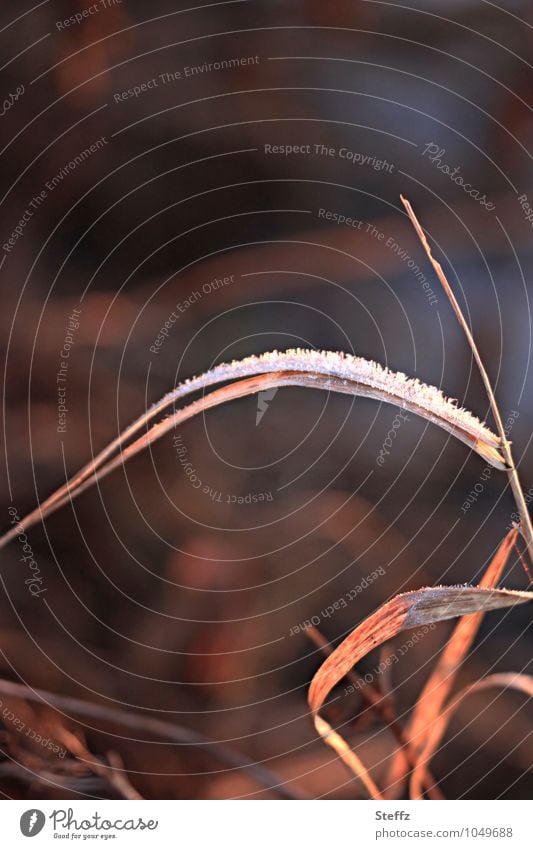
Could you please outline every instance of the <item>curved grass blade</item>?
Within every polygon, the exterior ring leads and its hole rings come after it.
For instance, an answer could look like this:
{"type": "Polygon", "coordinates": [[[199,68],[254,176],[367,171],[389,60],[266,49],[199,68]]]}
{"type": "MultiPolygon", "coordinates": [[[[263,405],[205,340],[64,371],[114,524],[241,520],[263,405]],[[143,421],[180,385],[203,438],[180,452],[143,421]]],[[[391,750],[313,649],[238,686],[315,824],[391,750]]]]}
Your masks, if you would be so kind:
{"type": "Polygon", "coordinates": [[[440,390],[361,358],[341,353],[297,349],[284,352],[272,352],[217,366],[200,376],[184,382],[164,397],[135,421],[59,489],[0,538],[0,549],[18,535],[22,528],[26,530],[66,503],[180,423],[210,408],[242,396],[285,385],[308,387],[371,398],[400,406],[438,425],[458,438],[499,470],[507,468],[501,449],[501,439],[474,416],[445,397],[440,390]],[[142,431],[157,416],[187,395],[228,380],[237,381],[208,394],[157,423],[127,447],[127,443],[142,431]]]}

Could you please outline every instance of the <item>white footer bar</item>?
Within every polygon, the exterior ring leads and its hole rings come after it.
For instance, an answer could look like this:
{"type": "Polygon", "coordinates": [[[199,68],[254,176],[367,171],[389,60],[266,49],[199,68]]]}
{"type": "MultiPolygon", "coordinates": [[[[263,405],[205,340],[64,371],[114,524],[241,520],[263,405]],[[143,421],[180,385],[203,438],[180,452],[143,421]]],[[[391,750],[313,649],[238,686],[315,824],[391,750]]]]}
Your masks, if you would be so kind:
{"type": "Polygon", "coordinates": [[[316,801],[29,801],[6,801],[0,803],[1,832],[0,845],[8,847],[31,846],[36,848],[71,844],[124,847],[209,847],[226,846],[236,849],[280,849],[301,846],[340,846],[344,849],[367,849],[371,846],[422,849],[433,847],[503,847],[507,849],[530,849],[533,845],[533,826],[530,815],[531,803],[524,801],[442,801],[428,802],[316,801]]]}

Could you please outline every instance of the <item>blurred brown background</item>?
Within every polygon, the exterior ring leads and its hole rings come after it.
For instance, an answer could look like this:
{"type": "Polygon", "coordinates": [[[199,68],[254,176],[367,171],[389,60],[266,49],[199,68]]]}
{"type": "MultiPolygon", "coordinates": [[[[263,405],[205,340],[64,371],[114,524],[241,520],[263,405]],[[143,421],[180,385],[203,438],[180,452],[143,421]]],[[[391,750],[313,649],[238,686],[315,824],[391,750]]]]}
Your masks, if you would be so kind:
{"type": "MultiPolygon", "coordinates": [[[[461,333],[406,220],[398,195],[411,199],[465,307],[496,388],[504,420],[514,411],[513,439],[526,491],[532,486],[531,251],[531,17],[528,3],[442,2],[221,2],[191,11],[188,3],[49,1],[38,6],[5,4],[0,13],[2,80],[2,343],[4,366],[3,525],[13,504],[20,518],[175,383],[218,362],[272,349],[296,346],[352,351],[436,384],[484,418],[488,405],[461,333]],[[357,220],[357,226],[338,225],[320,209],[357,220]],[[299,146],[299,153],[271,152],[265,146],[299,146]],[[430,301],[419,274],[425,275],[439,300],[430,301]],[[66,340],[69,361],[58,383],[66,340]],[[68,410],[60,421],[58,388],[68,410]]],[[[315,735],[307,713],[306,690],[322,658],[305,634],[290,630],[315,615],[326,638],[335,642],[396,592],[442,582],[475,582],[510,521],[514,505],[498,472],[483,478],[483,462],[421,419],[402,424],[384,465],[375,463],[397,411],[374,402],[285,388],[272,398],[243,398],[183,426],[179,453],[171,437],[27,534],[47,592],[32,598],[18,541],[2,552],[0,658],[4,679],[182,724],[268,767],[308,796],[353,797],[362,793],[315,735]],[[379,567],[386,573],[329,618],[321,613],[379,567]]],[[[62,714],[0,695],[26,728],[69,729],[99,758],[116,750],[138,792],[152,798],[270,797],[253,779],[200,749],[62,714]]],[[[531,792],[530,710],[515,693],[474,700],[455,720],[433,767],[446,796],[520,798],[531,792]]],[[[118,789],[79,761],[73,769],[2,716],[0,788],[5,796],[106,797],[118,789]]],[[[528,608],[490,614],[461,675],[465,683],[491,671],[527,670],[531,651],[528,608]]],[[[355,696],[338,702],[330,713],[378,777],[384,774],[395,743],[355,696]]],[[[409,711],[450,628],[441,625],[408,652],[382,686],[392,688],[399,717],[409,711]]],[[[528,586],[517,563],[506,574],[505,586],[528,586]]],[[[363,673],[379,663],[378,653],[363,663],[363,673]]]]}

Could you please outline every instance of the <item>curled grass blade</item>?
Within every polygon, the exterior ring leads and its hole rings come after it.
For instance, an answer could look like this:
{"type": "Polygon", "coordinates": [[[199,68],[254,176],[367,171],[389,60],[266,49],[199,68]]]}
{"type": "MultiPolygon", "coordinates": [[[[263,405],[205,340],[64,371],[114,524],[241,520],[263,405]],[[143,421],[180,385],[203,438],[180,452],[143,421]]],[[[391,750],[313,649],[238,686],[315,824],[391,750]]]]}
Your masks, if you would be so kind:
{"type": "MultiPolygon", "coordinates": [[[[402,756],[402,762],[406,762],[409,768],[414,768],[415,760],[408,746],[408,735],[397,717],[390,698],[383,694],[370,684],[366,683],[363,677],[353,668],[347,673],[346,677],[358,690],[362,699],[384,723],[398,742],[402,756]]],[[[311,626],[306,629],[306,635],[327,657],[333,653],[333,648],[315,626],[311,626]]],[[[442,798],[432,776],[428,773],[428,780],[432,788],[432,794],[434,798],[442,798]]],[[[375,791],[370,793],[374,798],[384,798],[380,795],[376,796],[375,791]]],[[[364,777],[360,775],[361,779],[365,784],[364,777]]],[[[371,788],[367,786],[369,793],[371,788]]]]}
{"type": "Polygon", "coordinates": [[[457,586],[425,588],[399,595],[379,608],[359,625],[326,659],[313,678],[309,689],[308,700],[317,732],[329,746],[335,750],[355,775],[361,777],[359,764],[353,760],[355,756],[341,736],[320,716],[320,712],[332,690],[350,671],[356,664],[372,650],[403,631],[461,616],[511,606],[533,600],[533,593],[516,591],[488,589],[481,587],[457,586]]]}

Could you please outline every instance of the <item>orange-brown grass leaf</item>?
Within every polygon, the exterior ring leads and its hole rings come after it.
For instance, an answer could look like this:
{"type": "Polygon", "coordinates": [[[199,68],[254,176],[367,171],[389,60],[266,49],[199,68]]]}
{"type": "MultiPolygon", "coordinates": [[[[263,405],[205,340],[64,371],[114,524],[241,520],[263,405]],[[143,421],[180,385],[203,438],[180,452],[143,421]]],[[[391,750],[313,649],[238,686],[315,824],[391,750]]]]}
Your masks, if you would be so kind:
{"type": "MultiPolygon", "coordinates": [[[[359,760],[341,736],[320,716],[320,712],[332,690],[362,658],[374,649],[403,631],[461,616],[507,607],[533,600],[533,593],[517,591],[487,589],[482,587],[456,586],[440,586],[433,588],[429,587],[399,595],[379,608],[359,625],[333,652],[323,663],[313,677],[308,694],[308,700],[317,732],[353,772],[364,781],[359,760]]],[[[379,798],[369,785],[365,782],[370,795],[379,798]]]]}
{"type": "MultiPolygon", "coordinates": [[[[427,735],[433,721],[438,717],[453,687],[459,670],[476,637],[485,614],[481,612],[462,617],[454,629],[433,671],[425,685],[415,707],[408,731],[411,746],[416,753],[416,763],[411,780],[411,789],[415,794],[414,798],[420,798],[425,775],[426,767],[434,753],[432,737],[427,735]]],[[[512,529],[503,540],[481,579],[479,587],[494,588],[500,580],[516,541],[518,534],[517,529],[512,529]]]]}
{"type": "Polygon", "coordinates": [[[422,770],[429,765],[429,760],[440,744],[445,734],[450,721],[464,700],[470,696],[485,690],[494,688],[511,689],[521,692],[533,698],[533,677],[519,673],[512,672],[508,673],[496,673],[467,686],[449,701],[427,730],[427,746],[429,757],[424,760],[420,757],[419,765],[412,775],[411,782],[411,798],[420,799],[423,795],[422,770]]]}

